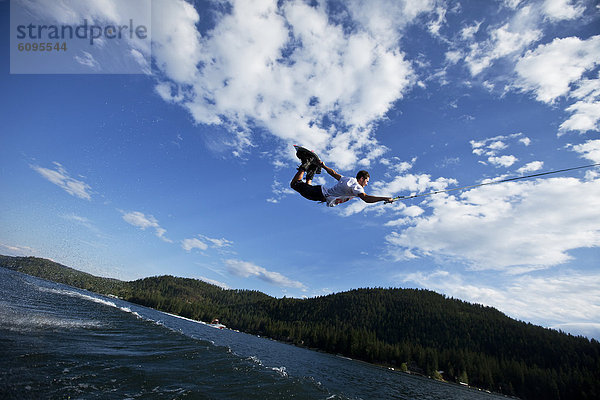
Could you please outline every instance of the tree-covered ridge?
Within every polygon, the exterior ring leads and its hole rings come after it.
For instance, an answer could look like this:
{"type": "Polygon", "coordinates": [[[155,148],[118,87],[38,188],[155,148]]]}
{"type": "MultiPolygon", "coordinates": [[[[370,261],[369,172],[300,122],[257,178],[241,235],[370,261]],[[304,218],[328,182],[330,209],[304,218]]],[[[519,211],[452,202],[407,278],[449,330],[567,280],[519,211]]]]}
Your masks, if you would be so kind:
{"type": "Polygon", "coordinates": [[[375,362],[492,390],[529,399],[596,399],[600,396],[600,345],[597,341],[569,335],[511,319],[495,309],[452,299],[428,290],[383,288],[361,289],[309,299],[274,298],[257,291],[228,290],[197,280],[166,276],[147,278],[131,282],[95,277],[47,260],[32,257],[22,258],[0,256],[0,266],[104,294],[113,294],[132,302],[197,320],[209,321],[216,317],[231,328],[371,362],[375,362]]]}

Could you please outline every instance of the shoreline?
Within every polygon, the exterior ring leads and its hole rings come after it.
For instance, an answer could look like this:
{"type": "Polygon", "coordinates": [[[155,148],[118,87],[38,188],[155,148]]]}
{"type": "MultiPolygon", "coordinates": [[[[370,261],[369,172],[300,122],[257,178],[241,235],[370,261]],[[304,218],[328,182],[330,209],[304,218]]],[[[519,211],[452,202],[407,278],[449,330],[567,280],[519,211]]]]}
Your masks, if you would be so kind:
{"type": "MultiPolygon", "coordinates": [[[[404,371],[392,365],[381,363],[375,363],[349,357],[342,354],[336,354],[328,352],[318,348],[315,348],[293,343],[292,341],[288,341],[280,340],[265,336],[250,333],[226,327],[221,328],[222,329],[237,333],[241,333],[259,338],[276,342],[320,353],[326,354],[354,362],[356,362],[376,367],[396,373],[400,373],[412,376],[434,381],[459,387],[504,397],[507,398],[520,400],[519,397],[512,396],[469,385],[468,383],[460,382],[454,382],[443,379],[439,379],[419,372],[410,370],[404,371]]],[[[175,314],[159,310],[154,308],[136,304],[138,306],[142,306],[167,315],[177,318],[211,327],[212,324],[206,322],[185,317],[175,314]]],[[[103,295],[98,293],[96,294],[103,295]]]]}

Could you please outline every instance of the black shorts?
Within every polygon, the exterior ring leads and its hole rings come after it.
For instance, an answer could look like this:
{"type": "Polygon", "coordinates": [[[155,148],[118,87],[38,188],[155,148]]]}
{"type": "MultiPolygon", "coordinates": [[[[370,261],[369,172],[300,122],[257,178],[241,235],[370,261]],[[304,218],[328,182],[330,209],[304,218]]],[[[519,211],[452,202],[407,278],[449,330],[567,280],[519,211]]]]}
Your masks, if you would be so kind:
{"type": "Polygon", "coordinates": [[[306,183],[306,182],[298,180],[293,182],[292,188],[295,190],[307,199],[315,201],[326,201],[322,191],[321,185],[316,185],[314,186],[306,183]]]}

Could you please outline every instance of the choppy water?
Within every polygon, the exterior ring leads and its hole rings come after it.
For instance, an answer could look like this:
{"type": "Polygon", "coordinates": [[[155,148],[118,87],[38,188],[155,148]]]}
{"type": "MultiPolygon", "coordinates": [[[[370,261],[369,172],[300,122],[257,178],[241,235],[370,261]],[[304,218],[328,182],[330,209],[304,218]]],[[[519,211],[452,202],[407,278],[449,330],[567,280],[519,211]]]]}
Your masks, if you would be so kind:
{"type": "Polygon", "coordinates": [[[471,400],[504,398],[456,385],[442,383],[331,355],[320,353],[233,331],[216,329],[205,324],[180,318],[126,302],[0,268],[0,399],[305,399],[458,399],[471,400]]]}

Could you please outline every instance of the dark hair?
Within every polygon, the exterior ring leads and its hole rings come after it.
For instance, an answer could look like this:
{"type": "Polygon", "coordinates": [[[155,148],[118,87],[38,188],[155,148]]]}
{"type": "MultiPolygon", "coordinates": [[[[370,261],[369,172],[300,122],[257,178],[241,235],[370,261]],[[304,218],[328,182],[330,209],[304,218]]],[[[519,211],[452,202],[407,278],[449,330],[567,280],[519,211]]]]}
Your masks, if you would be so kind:
{"type": "Polygon", "coordinates": [[[370,178],[370,176],[368,172],[364,170],[362,170],[357,173],[356,178],[358,180],[362,178],[370,178]]]}

